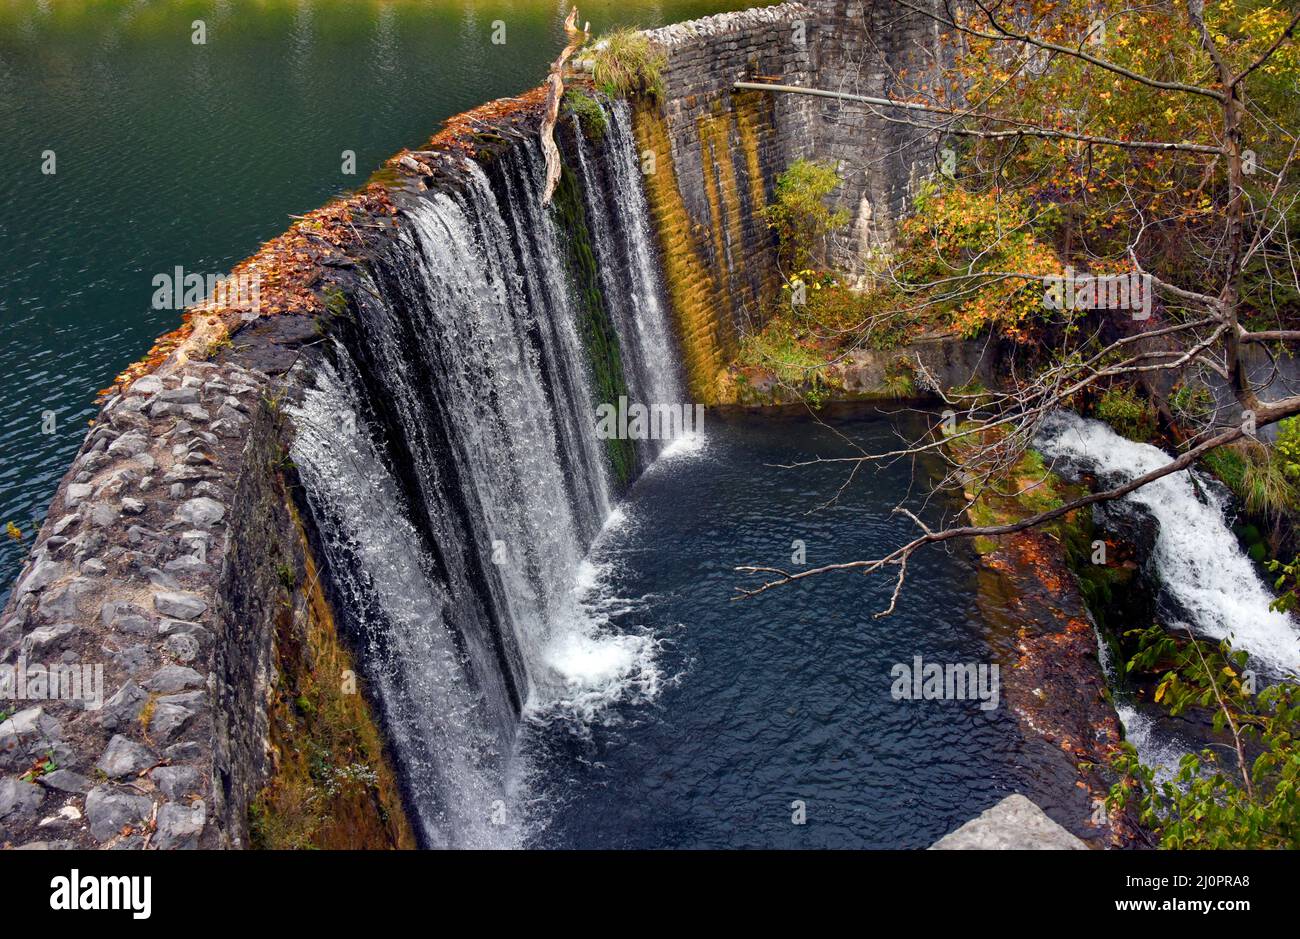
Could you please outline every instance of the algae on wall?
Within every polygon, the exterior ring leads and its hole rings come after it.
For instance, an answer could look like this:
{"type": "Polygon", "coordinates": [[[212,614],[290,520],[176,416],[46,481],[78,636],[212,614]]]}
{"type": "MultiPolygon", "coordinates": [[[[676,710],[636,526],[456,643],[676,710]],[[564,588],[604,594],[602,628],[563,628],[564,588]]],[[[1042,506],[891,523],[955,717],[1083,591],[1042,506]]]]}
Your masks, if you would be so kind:
{"type": "Polygon", "coordinates": [[[716,378],[725,366],[737,341],[729,322],[715,315],[718,292],[713,273],[698,245],[698,237],[679,191],[666,122],[652,103],[640,100],[634,110],[634,131],[640,152],[653,155],[655,172],[645,174],[646,193],[663,260],[665,281],[683,349],[688,391],[694,401],[710,404],[716,402],[716,378]]]}
{"type": "Polygon", "coordinates": [[[303,570],[283,564],[277,572],[285,592],[275,623],[273,658],[278,679],[267,706],[275,772],[250,809],[250,836],[254,848],[412,849],[418,846],[402,807],[397,777],[385,756],[384,741],[370,707],[361,692],[353,657],[343,645],[298,513],[291,508],[294,531],[303,550],[303,570]]]}
{"type": "Polygon", "coordinates": [[[216,708],[225,745],[218,763],[233,845],[263,848],[415,848],[416,840],[407,819],[396,775],[386,753],[382,733],[355,675],[355,668],[323,589],[310,542],[292,496],[297,474],[287,456],[290,428],[278,397],[267,397],[253,415],[246,451],[246,469],[240,478],[230,530],[231,558],[225,569],[219,597],[228,631],[217,639],[220,702],[216,708]]]}
{"type": "Polygon", "coordinates": [[[779,292],[779,273],[775,266],[774,239],[760,219],[771,184],[763,142],[773,120],[771,102],[756,94],[730,95],[727,107],[719,101],[673,130],[653,102],[638,100],[634,109],[634,130],[640,152],[653,158],[653,171],[645,174],[646,192],[663,263],[667,291],[682,342],[689,393],[697,402],[719,403],[724,371],[739,351],[740,323],[759,324],[765,304],[779,292]],[[695,155],[689,167],[678,165],[673,156],[673,136],[688,140],[687,148],[695,155]],[[695,193],[704,218],[693,218],[682,186],[695,193]]]}

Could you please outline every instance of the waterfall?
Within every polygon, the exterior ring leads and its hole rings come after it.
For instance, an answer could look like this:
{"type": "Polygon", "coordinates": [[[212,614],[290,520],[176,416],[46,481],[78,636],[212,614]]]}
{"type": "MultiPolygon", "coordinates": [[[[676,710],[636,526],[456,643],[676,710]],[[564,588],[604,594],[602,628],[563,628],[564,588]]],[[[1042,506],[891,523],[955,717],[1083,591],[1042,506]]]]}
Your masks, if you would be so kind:
{"type": "MultiPolygon", "coordinates": [[[[1245,650],[1252,658],[1274,670],[1300,672],[1300,633],[1290,616],[1269,609],[1273,597],[1228,526],[1226,501],[1194,471],[1180,471],[1148,484],[1124,497],[1123,502],[1149,514],[1159,524],[1152,562],[1167,598],[1197,633],[1212,639],[1231,638],[1235,648],[1245,650]]],[[[1100,421],[1086,420],[1066,411],[1049,416],[1035,445],[1048,457],[1091,469],[1109,485],[1133,479],[1167,464],[1172,458],[1157,447],[1124,439],[1100,421]]]]}
{"type": "Polygon", "coordinates": [[[602,164],[592,152],[596,146],[577,132],[577,155],[581,173],[589,182],[584,187],[585,205],[598,253],[614,262],[602,264],[599,270],[605,297],[621,299],[611,310],[628,353],[630,383],[641,389],[640,400],[647,403],[669,403],[681,401],[683,384],[678,355],[673,354],[666,304],[654,263],[656,256],[631,123],[630,107],[620,99],[607,110],[608,128],[605,137],[609,158],[602,164]],[[608,185],[600,185],[596,170],[603,168],[608,185]]]}
{"type": "MultiPolygon", "coordinates": [[[[616,631],[582,603],[584,555],[615,506],[618,490],[594,422],[593,364],[617,376],[633,400],[675,402],[683,400],[626,105],[608,109],[609,132],[600,142],[569,141],[601,287],[603,315],[611,323],[621,361],[598,363],[579,322],[592,313],[567,260],[572,231],[562,231],[555,213],[539,205],[544,165],[536,140],[519,138],[484,165],[461,157],[459,182],[405,204],[400,235],[367,262],[350,317],[341,317],[291,414],[299,430],[292,451],[321,548],[332,600],[360,648],[361,667],[381,711],[422,840],[430,846],[511,847],[527,838],[527,769],[513,748],[519,715],[568,706],[588,716],[594,704],[652,693],[657,680],[653,642],[648,636],[616,631]]],[[[638,472],[654,457],[661,441],[637,443],[638,472]]]]}

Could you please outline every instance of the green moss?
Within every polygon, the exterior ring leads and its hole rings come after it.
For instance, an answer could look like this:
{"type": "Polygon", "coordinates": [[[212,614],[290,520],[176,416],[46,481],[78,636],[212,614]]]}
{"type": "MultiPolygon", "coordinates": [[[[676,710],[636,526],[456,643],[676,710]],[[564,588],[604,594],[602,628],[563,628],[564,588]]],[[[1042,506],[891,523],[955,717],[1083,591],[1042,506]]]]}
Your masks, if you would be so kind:
{"type": "MultiPolygon", "coordinates": [[[[589,230],[580,185],[576,176],[564,165],[554,196],[554,204],[560,226],[565,233],[566,257],[569,273],[580,300],[579,330],[590,366],[596,403],[617,403],[619,398],[628,394],[617,334],[611,321],[602,291],[597,263],[591,246],[589,230]]],[[[635,447],[630,439],[609,439],[605,441],[607,459],[620,489],[629,484],[635,469],[635,447]]]]}
{"type": "Polygon", "coordinates": [[[375,170],[356,191],[361,191],[373,184],[377,184],[387,188],[399,188],[403,182],[403,177],[395,165],[386,163],[375,170]]]}
{"type": "MultiPolygon", "coordinates": [[[[1030,449],[1025,451],[1014,465],[976,490],[967,492],[968,506],[966,511],[971,524],[978,527],[1005,524],[1060,507],[1072,496],[1071,490],[1059,476],[1050,470],[1040,452],[1030,449]]],[[[958,429],[958,434],[946,445],[950,458],[962,464],[979,446],[994,443],[1003,433],[998,429],[974,433],[978,425],[964,422],[958,429]]],[[[1042,528],[1050,533],[1070,551],[1080,549],[1087,539],[1086,522],[1081,518],[1087,513],[1073,512],[1044,524],[1042,528]]],[[[976,548],[986,554],[995,547],[992,539],[984,539],[976,548]]]]}
{"type": "Polygon", "coordinates": [[[608,119],[599,102],[592,97],[578,90],[565,91],[563,102],[567,112],[576,117],[583,132],[589,140],[598,141],[603,139],[608,130],[608,119]]]}
{"type": "Polygon", "coordinates": [[[1202,458],[1202,464],[1235,493],[1240,494],[1245,473],[1245,458],[1238,449],[1230,447],[1221,447],[1210,451],[1202,458]]]}
{"type": "Polygon", "coordinates": [[[348,299],[346,293],[339,287],[332,285],[325,289],[322,296],[325,302],[325,309],[330,316],[340,316],[346,313],[348,309],[348,299]]]}

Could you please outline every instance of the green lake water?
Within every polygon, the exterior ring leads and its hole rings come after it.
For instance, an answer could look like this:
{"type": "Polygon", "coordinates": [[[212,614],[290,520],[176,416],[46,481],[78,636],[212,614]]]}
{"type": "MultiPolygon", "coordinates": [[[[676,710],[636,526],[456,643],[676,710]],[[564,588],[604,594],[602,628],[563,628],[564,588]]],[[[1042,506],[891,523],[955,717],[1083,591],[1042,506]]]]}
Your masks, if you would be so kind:
{"type": "MultiPolygon", "coordinates": [[[[180,320],[177,311],[151,309],[154,276],[181,266],[188,272],[221,273],[287,227],[290,213],[302,213],[359,184],[393,151],[422,142],[447,117],[491,99],[539,85],[562,43],[567,3],[454,0],[115,0],[0,0],[0,526],[11,520],[23,529],[23,542],[0,536],[0,603],[16,575],[40,520],[95,411],[94,394],[180,320]],[[342,173],[344,150],[356,154],[356,174],[342,173]],[[195,44],[198,20],[206,42],[195,44]]],[[[758,4],[744,0],[606,0],[579,5],[596,34],[617,25],[653,26],[758,4]]]]}

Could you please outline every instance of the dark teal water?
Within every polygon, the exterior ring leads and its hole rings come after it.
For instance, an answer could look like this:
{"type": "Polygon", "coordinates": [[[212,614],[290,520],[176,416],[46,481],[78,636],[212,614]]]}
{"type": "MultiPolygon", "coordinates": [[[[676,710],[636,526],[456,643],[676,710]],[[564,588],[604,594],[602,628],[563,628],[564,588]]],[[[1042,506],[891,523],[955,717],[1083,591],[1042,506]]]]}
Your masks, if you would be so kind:
{"type": "MultiPolygon", "coordinates": [[[[93,393],[146,351],[154,338],[178,324],[178,312],[151,309],[154,276],[180,265],[188,272],[221,273],[287,227],[289,218],[361,183],[393,150],[422,142],[449,116],[496,97],[517,93],[540,83],[562,42],[565,3],[452,0],[137,0],[9,0],[0,6],[0,526],[12,520],[25,531],[23,543],[0,536],[0,603],[17,573],[33,532],[95,411],[93,393]],[[356,152],[356,175],[342,173],[342,151],[356,152]],[[206,25],[206,45],[191,43],[193,21],[206,25]],[[42,174],[43,153],[55,153],[55,174],[42,174]],[[490,41],[497,20],[505,24],[505,44],[490,41]]],[[[755,4],[744,0],[599,0],[579,7],[595,33],[619,24],[656,25],[755,4]]]]}
{"type": "Polygon", "coordinates": [[[878,620],[872,615],[888,605],[893,578],[840,572],[734,603],[734,587],[747,581],[733,569],[749,563],[791,568],[792,542],[803,540],[809,566],[878,557],[915,535],[914,525],[891,510],[916,489],[909,465],[898,463],[864,474],[828,506],[848,471],[840,464],[785,468],[791,462],[851,454],[845,437],[872,453],[895,446],[899,424],[874,413],[844,409],[828,429],[799,414],[708,415],[705,446],[695,454],[660,459],[636,485],[621,510],[623,520],[602,534],[590,556],[601,571],[595,596],[618,628],[654,635],[661,682],[652,700],[629,697],[587,721],[543,712],[526,729],[539,846],[579,848],[923,848],[1014,791],[1030,791],[1057,772],[1041,748],[1027,745],[1005,700],[989,711],[968,700],[899,701],[891,695],[891,668],[900,662],[999,663],[1005,677],[1016,658],[1015,649],[991,636],[977,609],[975,557],[969,545],[915,554],[896,613],[878,620]]]}

